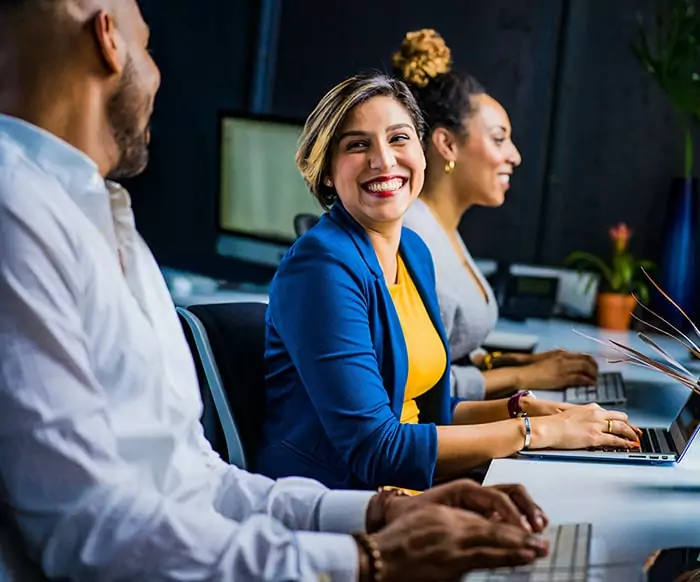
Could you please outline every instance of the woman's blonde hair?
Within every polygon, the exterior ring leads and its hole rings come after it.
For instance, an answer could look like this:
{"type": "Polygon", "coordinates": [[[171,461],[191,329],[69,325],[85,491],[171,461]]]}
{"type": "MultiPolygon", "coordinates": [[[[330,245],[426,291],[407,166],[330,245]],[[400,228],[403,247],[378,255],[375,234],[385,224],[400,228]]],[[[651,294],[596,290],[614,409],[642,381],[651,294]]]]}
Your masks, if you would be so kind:
{"type": "Polygon", "coordinates": [[[337,199],[337,193],[333,187],[325,184],[324,180],[328,177],[333,150],[338,132],[353,109],[375,97],[382,96],[390,96],[403,105],[411,117],[420,141],[424,136],[424,121],[416,100],[406,84],[401,81],[383,74],[376,73],[350,77],[339,84],[326,94],[308,117],[298,144],[296,155],[296,163],[311,192],[324,209],[328,210],[337,199]]]}

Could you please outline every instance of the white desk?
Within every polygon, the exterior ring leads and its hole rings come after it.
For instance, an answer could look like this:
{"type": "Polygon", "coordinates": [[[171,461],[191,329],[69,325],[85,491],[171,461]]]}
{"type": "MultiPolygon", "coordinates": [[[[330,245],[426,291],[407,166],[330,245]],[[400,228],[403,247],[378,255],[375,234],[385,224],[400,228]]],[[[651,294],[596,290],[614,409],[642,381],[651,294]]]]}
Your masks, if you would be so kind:
{"type": "Polygon", "coordinates": [[[597,553],[603,548],[605,559],[611,562],[621,561],[642,564],[652,551],[661,548],[700,546],[700,471],[679,467],[651,466],[627,466],[604,464],[518,460],[495,460],[492,465],[483,484],[522,483],[553,523],[592,523],[597,553]]]}
{"type": "MultiPolygon", "coordinates": [[[[511,483],[515,482],[523,484],[543,508],[553,523],[589,522],[593,524],[596,546],[603,545],[608,561],[621,560],[642,563],[654,549],[687,546],[700,546],[700,447],[696,439],[696,444],[679,466],[649,466],[515,459],[493,460],[484,484],[511,483]]],[[[656,426],[667,426],[679,411],[689,392],[685,387],[665,380],[663,376],[635,366],[619,366],[627,383],[629,399],[627,411],[632,421],[642,426],[651,426],[646,421],[653,421],[656,426]]],[[[557,347],[599,353],[594,343],[573,333],[572,324],[554,321],[531,321],[521,324],[504,321],[499,323],[498,330],[534,334],[540,337],[538,352],[557,347]]],[[[595,337],[611,337],[611,333],[575,324],[577,329],[595,337]]],[[[642,343],[632,334],[613,334],[627,345],[638,346],[642,343]]],[[[676,358],[683,353],[669,340],[662,342],[676,358]]],[[[601,368],[614,369],[610,364],[603,364],[601,368]]]]}

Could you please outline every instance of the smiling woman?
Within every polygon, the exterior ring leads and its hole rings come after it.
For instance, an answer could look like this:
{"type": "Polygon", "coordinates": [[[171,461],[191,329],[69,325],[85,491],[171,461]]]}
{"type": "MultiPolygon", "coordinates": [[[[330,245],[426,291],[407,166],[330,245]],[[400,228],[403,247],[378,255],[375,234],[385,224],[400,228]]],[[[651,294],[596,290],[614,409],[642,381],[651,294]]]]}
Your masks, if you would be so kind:
{"type": "Polygon", "coordinates": [[[632,442],[604,432],[611,417],[617,434],[636,439],[624,416],[589,407],[561,419],[549,430],[544,419],[511,418],[511,411],[540,417],[567,407],[523,397],[514,402],[498,401],[473,410],[473,404],[451,397],[448,346],[437,300],[435,275],[430,253],[418,235],[402,226],[403,217],[423,187],[425,162],[422,146],[423,121],[413,96],[404,83],[382,75],[349,78],[325,95],[308,119],[297,151],[297,163],[313,194],[330,210],[315,227],[299,238],[282,261],[270,289],[266,339],[267,391],[266,417],[256,470],[272,477],[300,476],[314,478],[333,488],[374,488],[385,484],[420,490],[430,487],[435,478],[449,478],[494,457],[510,455],[527,445],[542,447],[560,444],[564,427],[570,432],[569,445],[588,446],[593,440],[624,446],[632,442]],[[473,424],[476,418],[490,425],[450,426],[456,424],[473,424]]]}

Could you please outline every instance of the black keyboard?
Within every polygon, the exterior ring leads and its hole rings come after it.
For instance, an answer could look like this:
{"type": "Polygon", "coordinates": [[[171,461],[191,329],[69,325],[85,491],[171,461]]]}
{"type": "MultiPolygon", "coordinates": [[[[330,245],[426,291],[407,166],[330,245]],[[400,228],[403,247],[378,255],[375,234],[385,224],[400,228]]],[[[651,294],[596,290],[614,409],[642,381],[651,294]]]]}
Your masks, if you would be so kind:
{"type": "Polygon", "coordinates": [[[659,456],[652,456],[651,459],[658,459],[662,461],[675,459],[676,451],[670,435],[670,432],[662,429],[642,429],[642,435],[640,439],[641,448],[593,447],[588,448],[589,451],[617,452],[624,453],[643,453],[659,456]]]}
{"type": "Polygon", "coordinates": [[[653,453],[672,454],[676,453],[669,431],[661,429],[642,429],[642,435],[640,439],[641,447],[641,452],[653,453]]]}
{"type": "Polygon", "coordinates": [[[564,395],[564,401],[568,403],[577,404],[586,404],[594,402],[605,404],[617,404],[626,402],[626,396],[623,378],[621,374],[617,372],[601,373],[598,378],[598,382],[596,386],[589,386],[571,387],[566,389],[564,395]]]}

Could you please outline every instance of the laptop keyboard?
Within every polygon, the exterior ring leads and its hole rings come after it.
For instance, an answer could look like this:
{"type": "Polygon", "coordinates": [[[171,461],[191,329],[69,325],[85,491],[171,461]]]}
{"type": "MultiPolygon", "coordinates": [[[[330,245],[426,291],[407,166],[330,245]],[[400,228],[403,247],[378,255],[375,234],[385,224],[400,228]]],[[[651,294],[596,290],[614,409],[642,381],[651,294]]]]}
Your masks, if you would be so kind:
{"type": "Polygon", "coordinates": [[[634,453],[642,453],[664,455],[659,457],[651,457],[651,459],[659,458],[661,460],[668,460],[668,455],[675,456],[676,452],[669,431],[661,429],[642,429],[642,435],[640,439],[641,448],[592,447],[586,450],[593,451],[615,452],[634,453]]]}
{"type": "Polygon", "coordinates": [[[591,534],[591,524],[566,524],[564,525],[550,526],[544,534],[550,544],[550,551],[548,556],[537,561],[531,565],[514,568],[508,568],[485,571],[475,571],[465,576],[462,582],[589,582],[588,569],[589,565],[591,534]]]}
{"type": "Polygon", "coordinates": [[[617,403],[622,403],[626,401],[624,382],[621,374],[617,372],[608,372],[599,375],[597,386],[590,386],[570,387],[565,390],[564,399],[565,402],[576,404],[585,404],[593,402],[606,404],[617,403]]]}
{"type": "Polygon", "coordinates": [[[661,429],[643,429],[640,441],[642,452],[661,453],[666,454],[671,453],[675,453],[671,440],[669,431],[661,429]]]}

